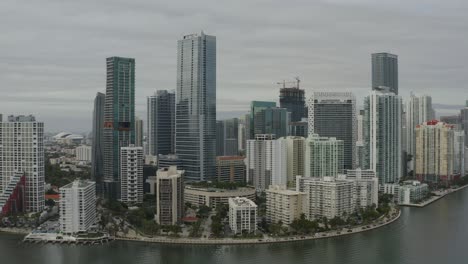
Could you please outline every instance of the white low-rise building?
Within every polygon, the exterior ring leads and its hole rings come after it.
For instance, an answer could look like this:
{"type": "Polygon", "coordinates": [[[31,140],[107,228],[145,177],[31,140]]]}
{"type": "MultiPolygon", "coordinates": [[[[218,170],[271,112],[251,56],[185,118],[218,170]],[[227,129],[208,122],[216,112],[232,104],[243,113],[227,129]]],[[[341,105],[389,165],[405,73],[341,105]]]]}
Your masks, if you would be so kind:
{"type": "Polygon", "coordinates": [[[229,198],[229,224],[231,229],[235,234],[250,233],[257,231],[257,206],[254,202],[249,199],[241,197],[237,197],[235,198],[229,198]]]}
{"type": "Polygon", "coordinates": [[[79,161],[91,162],[92,149],[91,146],[84,145],[80,145],[82,146],[76,147],[75,151],[76,155],[76,159],[79,161]]]}
{"type": "Polygon", "coordinates": [[[356,208],[356,199],[354,182],[353,180],[341,179],[333,177],[325,177],[321,178],[311,177],[305,177],[297,176],[296,181],[296,191],[305,193],[306,197],[304,204],[304,213],[307,219],[316,219],[322,217],[330,219],[337,217],[345,217],[355,212],[356,208]]]}
{"type": "Polygon", "coordinates": [[[299,219],[303,211],[303,205],[305,197],[305,193],[297,191],[291,190],[287,190],[285,186],[272,185],[269,189],[266,190],[266,205],[267,215],[266,213],[268,223],[278,223],[280,222],[285,225],[290,225],[295,219],[299,219]]]}
{"type": "Polygon", "coordinates": [[[404,205],[417,203],[424,199],[429,192],[429,188],[427,184],[419,182],[420,181],[405,181],[401,187],[400,185],[398,202],[400,205],[404,205]]]}
{"type": "Polygon", "coordinates": [[[84,180],[75,180],[75,181],[60,188],[60,220],[59,218],[61,232],[67,234],[71,234],[88,231],[91,227],[97,223],[96,208],[96,187],[95,182],[84,180]]]}

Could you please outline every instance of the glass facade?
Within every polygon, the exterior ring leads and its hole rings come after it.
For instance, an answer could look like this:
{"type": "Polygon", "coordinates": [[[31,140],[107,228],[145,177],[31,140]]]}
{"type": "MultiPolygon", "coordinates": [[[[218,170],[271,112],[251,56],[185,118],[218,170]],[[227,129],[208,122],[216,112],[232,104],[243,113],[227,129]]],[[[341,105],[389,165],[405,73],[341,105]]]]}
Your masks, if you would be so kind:
{"type": "Polygon", "coordinates": [[[147,98],[147,132],[148,154],[154,156],[158,156],[159,154],[166,155],[175,153],[175,93],[164,90],[158,90],[155,95],[147,98]]]}
{"type": "Polygon", "coordinates": [[[118,199],[120,196],[120,178],[119,174],[120,166],[120,148],[129,146],[131,144],[135,144],[135,60],[131,58],[111,57],[107,59],[107,70],[106,93],[104,111],[104,127],[103,131],[104,141],[104,182],[103,187],[104,195],[113,199],[118,199]]]}
{"type": "Polygon", "coordinates": [[[178,43],[177,86],[176,111],[176,141],[175,139],[176,152],[181,161],[183,169],[185,170],[185,179],[189,181],[201,181],[211,179],[215,177],[216,159],[216,37],[202,34],[195,34],[184,36],[178,43]]]}
{"type": "Polygon", "coordinates": [[[393,54],[385,53],[373,53],[372,56],[372,88],[385,87],[390,88],[390,91],[398,95],[398,56],[393,54]]]}

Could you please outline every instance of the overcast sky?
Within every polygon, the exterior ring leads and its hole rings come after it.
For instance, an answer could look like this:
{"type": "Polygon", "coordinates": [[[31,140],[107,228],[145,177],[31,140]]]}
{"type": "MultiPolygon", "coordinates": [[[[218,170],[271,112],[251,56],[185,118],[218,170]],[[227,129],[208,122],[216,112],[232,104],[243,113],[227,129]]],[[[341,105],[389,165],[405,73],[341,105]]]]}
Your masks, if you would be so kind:
{"type": "Polygon", "coordinates": [[[33,114],[46,123],[46,131],[90,131],[93,100],[96,92],[105,92],[105,58],[112,56],[132,57],[136,59],[136,112],[139,117],[146,117],[146,97],[158,89],[176,89],[176,42],[183,35],[201,31],[217,37],[217,97],[218,117],[231,117],[247,111],[251,100],[278,100],[279,88],[276,83],[284,79],[291,80],[300,75],[302,87],[309,93],[313,90],[352,91],[361,99],[370,91],[370,54],[374,52],[390,52],[399,55],[399,91],[406,98],[410,92],[431,94],[440,114],[451,114],[468,98],[468,0],[395,0],[387,1],[369,0],[283,1],[204,1],[106,0],[52,1],[0,0],[0,114],[33,114]]]}

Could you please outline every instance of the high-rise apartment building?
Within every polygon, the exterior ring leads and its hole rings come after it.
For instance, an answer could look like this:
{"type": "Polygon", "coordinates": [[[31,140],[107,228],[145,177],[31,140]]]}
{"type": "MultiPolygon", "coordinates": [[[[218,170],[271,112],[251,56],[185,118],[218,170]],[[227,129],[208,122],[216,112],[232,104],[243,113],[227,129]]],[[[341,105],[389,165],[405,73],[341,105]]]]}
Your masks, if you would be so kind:
{"type": "Polygon", "coordinates": [[[464,144],[465,140],[465,134],[463,130],[458,129],[454,131],[454,166],[453,164],[454,175],[459,175],[463,177],[465,174],[465,155],[466,149],[464,144]]]}
{"type": "Polygon", "coordinates": [[[355,97],[352,93],[344,92],[313,92],[308,102],[308,116],[309,134],[317,134],[322,137],[332,137],[343,141],[344,147],[344,169],[346,170],[355,168],[356,163],[356,151],[357,131],[356,108],[356,101],[355,97]]]}
{"type": "Polygon", "coordinates": [[[284,108],[291,113],[291,122],[299,122],[303,118],[307,117],[307,113],[305,103],[305,91],[299,88],[299,83],[298,81],[296,87],[287,87],[284,85],[280,90],[280,94],[279,98],[280,108],[284,108]]]}
{"type": "Polygon", "coordinates": [[[295,191],[286,189],[286,187],[282,186],[272,185],[265,191],[266,195],[266,218],[268,223],[278,223],[280,222],[284,225],[290,225],[295,219],[299,219],[303,211],[303,204],[306,199],[306,194],[302,192],[295,191]]]}
{"type": "Polygon", "coordinates": [[[166,155],[175,153],[175,92],[164,90],[158,90],[154,95],[147,98],[147,133],[148,155],[154,156],[158,156],[159,154],[166,155]]]}
{"type": "Polygon", "coordinates": [[[374,171],[368,170],[357,169],[355,170],[348,170],[346,175],[339,175],[338,177],[342,179],[352,180],[354,184],[355,188],[355,192],[356,208],[360,208],[364,209],[369,206],[375,205],[377,208],[378,204],[378,192],[379,190],[378,179],[376,176],[374,171]]]}
{"type": "Polygon", "coordinates": [[[176,111],[176,152],[182,162],[182,166],[185,171],[185,180],[190,181],[200,181],[213,179],[215,177],[216,155],[216,37],[207,35],[202,32],[199,34],[185,35],[178,43],[177,84],[176,111]]]}
{"type": "Polygon", "coordinates": [[[128,204],[141,204],[143,201],[143,163],[144,159],[143,152],[143,148],[133,145],[129,145],[131,146],[121,148],[120,166],[121,192],[121,202],[128,204]]]}
{"type": "Polygon", "coordinates": [[[447,183],[453,180],[454,174],[454,134],[453,125],[448,125],[436,120],[432,120],[419,125],[415,128],[416,138],[415,173],[416,176],[419,181],[436,184],[440,182],[444,182],[447,183]]]}
{"type": "Polygon", "coordinates": [[[259,191],[263,191],[271,185],[277,185],[286,186],[287,182],[286,171],[287,166],[286,163],[286,146],[283,140],[276,140],[274,135],[270,134],[257,134],[256,139],[247,141],[246,158],[247,182],[251,184],[259,191]]]}
{"type": "Polygon", "coordinates": [[[406,141],[405,145],[407,154],[408,154],[414,157],[416,149],[416,144],[415,139],[416,135],[415,132],[416,126],[428,121],[435,119],[434,112],[432,105],[432,99],[429,95],[417,96],[411,93],[410,99],[406,105],[406,141]]]}
{"type": "Polygon", "coordinates": [[[390,91],[397,95],[399,94],[398,87],[398,56],[393,54],[387,53],[373,53],[372,56],[372,89],[381,89],[378,87],[386,87],[390,88],[390,91]]]}
{"type": "Polygon", "coordinates": [[[135,144],[135,61],[133,58],[111,57],[106,59],[107,65],[107,70],[106,91],[104,111],[103,148],[104,165],[103,167],[104,175],[103,192],[104,196],[113,199],[120,199],[120,179],[119,175],[120,165],[120,148],[129,146],[131,144],[135,144]]]}
{"type": "Polygon", "coordinates": [[[305,193],[304,209],[304,213],[307,219],[313,220],[314,219],[324,217],[331,219],[338,217],[344,218],[349,215],[355,212],[356,207],[355,200],[355,190],[353,180],[339,179],[332,177],[324,177],[320,178],[308,177],[302,177],[298,176],[296,182],[296,191],[305,193]]]}
{"type": "Polygon", "coordinates": [[[8,186],[16,185],[15,181],[21,177],[14,177],[19,173],[25,175],[25,210],[28,212],[42,212],[45,203],[44,198],[44,183],[45,179],[44,170],[44,123],[36,121],[35,117],[31,115],[27,116],[8,116],[8,122],[0,122],[0,193],[4,192],[8,186]]]}
{"type": "Polygon", "coordinates": [[[96,183],[98,189],[100,188],[103,180],[103,140],[104,118],[104,114],[105,94],[98,92],[94,100],[93,122],[92,127],[92,142],[91,173],[91,177],[96,183]]]}
{"type": "Polygon", "coordinates": [[[183,182],[184,174],[184,170],[177,170],[177,166],[171,166],[171,167],[157,170],[157,174],[156,197],[157,205],[155,218],[157,223],[161,225],[174,225],[180,223],[184,215],[184,186],[183,182]]]}
{"type": "Polygon", "coordinates": [[[305,139],[306,138],[302,137],[289,136],[278,139],[279,141],[283,141],[286,146],[286,157],[287,161],[286,164],[286,168],[287,186],[295,186],[296,176],[304,176],[305,160],[304,158],[306,146],[305,143],[305,139]]]}
{"type": "Polygon", "coordinates": [[[366,160],[364,163],[366,169],[370,169],[374,171],[379,179],[379,184],[392,183],[397,183],[402,175],[402,134],[401,130],[402,122],[402,98],[387,90],[380,91],[372,91],[370,95],[365,98],[364,105],[365,115],[364,119],[365,129],[364,133],[365,137],[365,153],[366,160]]]}
{"type": "Polygon", "coordinates": [[[87,232],[93,225],[97,224],[96,197],[96,189],[95,182],[84,180],[77,180],[60,188],[60,217],[59,219],[61,232],[67,234],[73,234],[81,232],[87,232]]]}
{"type": "Polygon", "coordinates": [[[136,117],[135,122],[135,146],[139,147],[143,147],[144,137],[144,127],[143,120],[139,119],[141,118],[136,117]]]}
{"type": "Polygon", "coordinates": [[[305,141],[304,170],[305,177],[315,177],[336,176],[344,172],[343,162],[344,144],[342,140],[338,140],[334,138],[321,137],[316,134],[311,134],[305,141]]]}

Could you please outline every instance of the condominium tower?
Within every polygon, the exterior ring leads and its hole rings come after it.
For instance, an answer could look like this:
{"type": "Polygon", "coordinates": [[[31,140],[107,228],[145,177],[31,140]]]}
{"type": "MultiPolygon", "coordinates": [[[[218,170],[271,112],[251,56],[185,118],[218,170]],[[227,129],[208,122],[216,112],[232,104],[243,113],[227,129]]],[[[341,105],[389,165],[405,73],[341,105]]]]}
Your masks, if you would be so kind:
{"type": "Polygon", "coordinates": [[[402,175],[402,161],[401,157],[402,151],[402,133],[401,128],[402,124],[401,120],[402,116],[402,98],[387,90],[382,91],[372,91],[370,95],[365,98],[364,105],[365,115],[364,120],[365,154],[366,160],[364,163],[366,169],[370,169],[374,171],[379,179],[379,184],[392,183],[397,183],[402,175]]]}
{"type": "Polygon", "coordinates": [[[158,156],[159,154],[166,155],[175,153],[175,92],[164,90],[158,90],[154,95],[147,98],[147,131],[148,155],[154,156],[158,156]]]}
{"type": "Polygon", "coordinates": [[[0,194],[6,191],[7,187],[11,185],[17,185],[13,181],[20,180],[20,177],[13,177],[19,173],[25,175],[25,210],[28,212],[42,212],[44,205],[44,183],[45,179],[44,168],[44,123],[36,121],[35,117],[31,115],[27,116],[19,115],[21,116],[8,116],[8,122],[0,121],[0,194]]]}
{"type": "Polygon", "coordinates": [[[398,56],[393,54],[387,53],[373,53],[372,56],[372,89],[380,89],[380,87],[386,87],[390,88],[390,91],[397,95],[399,94],[398,87],[398,56]]]}
{"type": "Polygon", "coordinates": [[[187,35],[178,41],[177,85],[176,112],[176,130],[175,149],[177,154],[182,162],[182,166],[185,171],[185,180],[192,181],[198,181],[209,180],[215,177],[216,147],[216,37],[207,35],[202,32],[198,34],[187,35]]]}
{"type": "Polygon", "coordinates": [[[94,102],[93,120],[92,129],[92,141],[91,174],[91,178],[96,182],[97,188],[100,188],[103,180],[103,140],[104,118],[104,114],[105,94],[97,92],[94,102]]]}
{"type": "Polygon", "coordinates": [[[304,175],[307,177],[315,177],[336,176],[344,172],[343,161],[344,145],[342,140],[338,140],[334,138],[321,137],[316,134],[312,134],[305,140],[304,171],[304,175]]]}
{"type": "Polygon", "coordinates": [[[332,137],[343,141],[344,147],[344,169],[347,170],[355,168],[356,158],[357,124],[356,115],[356,101],[355,97],[352,93],[344,92],[313,92],[308,102],[308,108],[309,114],[308,116],[309,134],[317,134],[322,137],[332,137]]]}
{"type": "Polygon", "coordinates": [[[436,120],[432,120],[416,126],[415,132],[416,136],[415,174],[418,180],[429,183],[435,183],[443,182],[447,183],[453,180],[454,172],[454,132],[453,125],[449,125],[436,120]]]}
{"type": "Polygon", "coordinates": [[[135,144],[135,60],[131,58],[111,57],[106,59],[107,65],[107,72],[106,91],[104,111],[104,127],[103,131],[104,141],[103,143],[104,169],[103,187],[104,195],[110,198],[116,199],[120,198],[120,179],[119,175],[120,163],[120,148],[135,144]]]}
{"type": "Polygon", "coordinates": [[[60,215],[59,219],[61,232],[67,234],[73,234],[81,232],[87,232],[91,227],[97,223],[96,198],[96,189],[95,182],[84,180],[77,180],[60,188],[60,215]]]}
{"type": "Polygon", "coordinates": [[[143,148],[135,145],[129,145],[131,146],[121,148],[120,168],[121,190],[121,202],[128,204],[141,204],[143,201],[143,148]]]}

